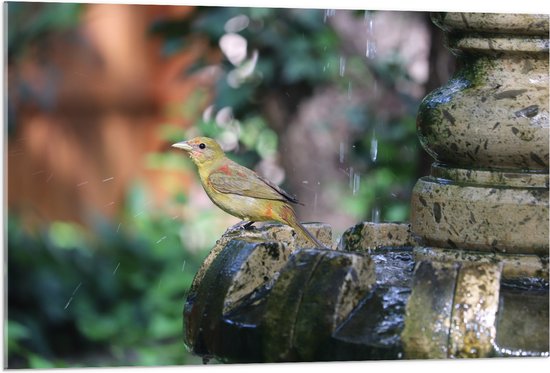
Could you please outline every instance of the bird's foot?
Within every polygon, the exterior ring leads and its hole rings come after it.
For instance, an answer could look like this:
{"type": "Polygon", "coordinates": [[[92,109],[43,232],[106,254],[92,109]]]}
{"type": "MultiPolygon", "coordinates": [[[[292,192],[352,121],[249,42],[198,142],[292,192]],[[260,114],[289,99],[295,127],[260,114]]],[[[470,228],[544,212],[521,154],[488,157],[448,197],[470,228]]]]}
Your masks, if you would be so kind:
{"type": "Polygon", "coordinates": [[[226,230],[226,233],[238,232],[244,230],[249,231],[254,229],[255,227],[253,226],[254,222],[250,221],[242,221],[230,227],[226,230]]]}
{"type": "Polygon", "coordinates": [[[253,226],[254,222],[252,221],[250,221],[248,222],[241,227],[245,230],[251,230],[255,229],[254,224],[253,226]]]}

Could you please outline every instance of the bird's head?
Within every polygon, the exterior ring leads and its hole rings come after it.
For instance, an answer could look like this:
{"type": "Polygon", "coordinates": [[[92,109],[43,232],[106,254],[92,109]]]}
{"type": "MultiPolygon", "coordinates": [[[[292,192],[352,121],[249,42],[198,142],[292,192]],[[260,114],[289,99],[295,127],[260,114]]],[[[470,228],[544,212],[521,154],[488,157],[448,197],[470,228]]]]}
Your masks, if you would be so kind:
{"type": "Polygon", "coordinates": [[[201,165],[206,164],[217,160],[224,157],[224,153],[219,144],[213,139],[206,137],[197,137],[190,140],[176,143],[171,146],[185,150],[196,165],[201,165]]]}

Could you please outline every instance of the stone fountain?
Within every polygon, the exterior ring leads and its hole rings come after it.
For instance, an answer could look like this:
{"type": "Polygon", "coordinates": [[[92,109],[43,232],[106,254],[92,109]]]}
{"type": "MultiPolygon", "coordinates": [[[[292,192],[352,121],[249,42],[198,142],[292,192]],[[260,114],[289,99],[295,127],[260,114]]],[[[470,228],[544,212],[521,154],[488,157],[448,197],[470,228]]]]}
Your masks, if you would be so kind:
{"type": "Polygon", "coordinates": [[[411,224],[361,223],[347,230],[337,244],[332,243],[331,227],[317,222],[305,226],[332,250],[309,249],[290,227],[272,224],[252,231],[229,231],[219,239],[195,277],[184,307],[185,343],[196,354],[229,362],[268,362],[524,356],[549,356],[549,272],[548,268],[549,232],[549,115],[549,19],[547,15],[440,13],[431,16],[435,24],[446,32],[448,45],[462,66],[447,84],[428,95],[420,106],[417,119],[418,139],[434,160],[430,175],[418,180],[411,197],[411,224]]]}

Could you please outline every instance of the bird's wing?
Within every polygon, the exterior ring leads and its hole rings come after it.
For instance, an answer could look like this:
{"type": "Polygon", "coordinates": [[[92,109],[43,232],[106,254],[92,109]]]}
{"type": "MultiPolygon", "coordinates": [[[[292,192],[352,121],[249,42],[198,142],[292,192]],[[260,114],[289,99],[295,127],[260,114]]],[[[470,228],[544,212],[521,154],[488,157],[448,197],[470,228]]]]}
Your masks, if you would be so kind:
{"type": "Polygon", "coordinates": [[[274,200],[288,201],[294,203],[299,203],[297,199],[270,181],[260,176],[253,171],[234,162],[228,162],[211,172],[208,178],[209,184],[217,191],[221,193],[234,194],[256,198],[274,200]]]}

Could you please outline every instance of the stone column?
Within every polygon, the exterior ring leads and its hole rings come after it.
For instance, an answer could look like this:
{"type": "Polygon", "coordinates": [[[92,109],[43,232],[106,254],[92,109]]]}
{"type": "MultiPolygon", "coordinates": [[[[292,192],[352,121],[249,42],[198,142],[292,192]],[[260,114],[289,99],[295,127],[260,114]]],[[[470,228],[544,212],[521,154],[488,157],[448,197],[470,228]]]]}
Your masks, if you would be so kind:
{"type": "Polygon", "coordinates": [[[419,179],[413,191],[411,220],[412,230],[427,245],[454,249],[458,248],[498,252],[548,254],[549,219],[548,215],[549,113],[549,62],[549,20],[547,15],[453,13],[440,13],[432,16],[434,22],[447,33],[447,45],[459,59],[460,68],[447,84],[428,95],[421,104],[417,119],[417,129],[422,146],[435,159],[429,176],[419,179]]]}

